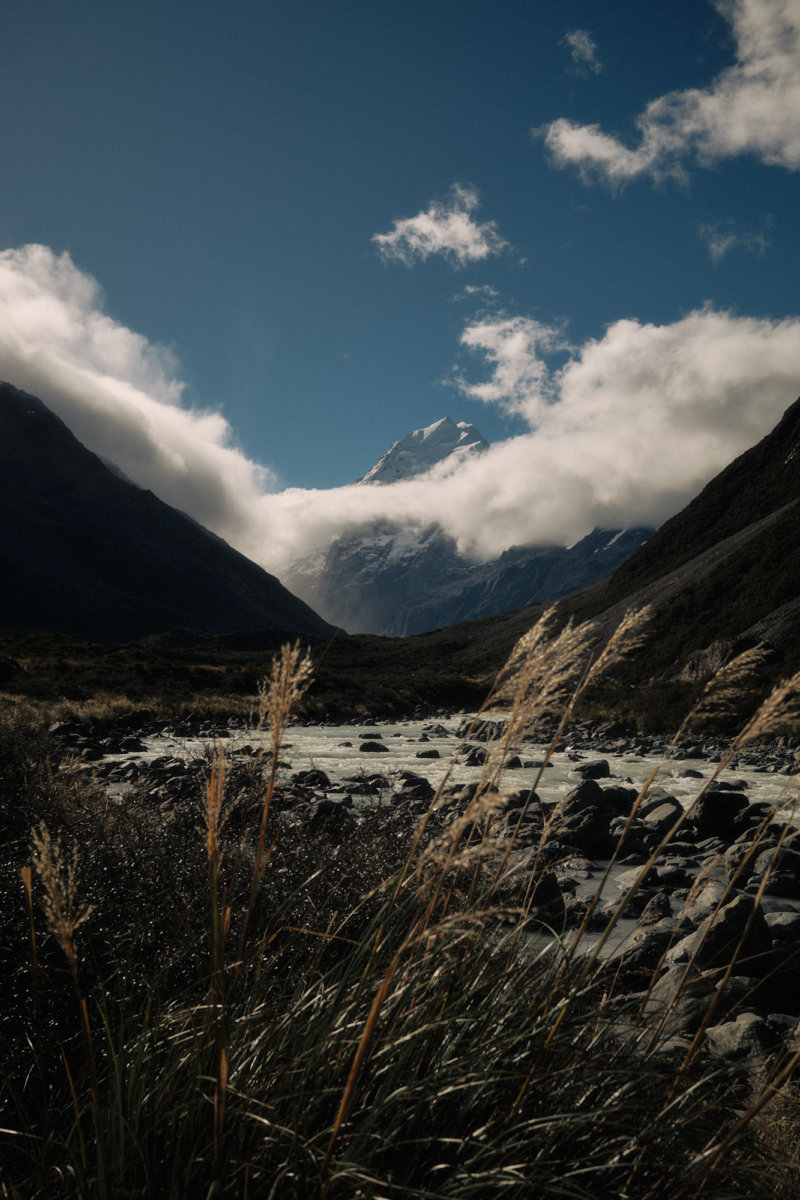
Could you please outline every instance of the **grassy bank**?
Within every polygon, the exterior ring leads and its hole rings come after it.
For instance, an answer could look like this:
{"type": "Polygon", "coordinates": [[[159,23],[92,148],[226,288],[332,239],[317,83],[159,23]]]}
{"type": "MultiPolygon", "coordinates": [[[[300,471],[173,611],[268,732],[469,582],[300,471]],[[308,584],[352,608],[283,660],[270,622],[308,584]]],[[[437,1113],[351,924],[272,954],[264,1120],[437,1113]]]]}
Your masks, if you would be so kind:
{"type": "MultiPolygon", "coordinates": [[[[787,1197],[795,1194],[798,1125],[791,1049],[754,1070],[707,1058],[700,1035],[686,1049],[656,1035],[668,1011],[655,1015],[600,958],[583,953],[585,930],[555,930],[543,859],[534,852],[526,885],[510,904],[502,885],[522,823],[503,821],[502,769],[510,749],[539,721],[569,715],[579,695],[624,653],[633,626],[595,660],[587,630],[567,630],[552,642],[539,626],[516,647],[495,699],[509,720],[490,752],[479,788],[454,819],[442,820],[442,789],[422,813],[385,807],[361,825],[295,823],[278,775],[279,749],[289,714],[312,696],[310,666],[301,653],[283,652],[247,699],[248,708],[270,732],[272,754],[235,768],[214,755],[191,798],[156,805],[144,790],[112,804],[98,787],[54,762],[46,733],[17,706],[0,724],[0,794],[4,831],[0,881],[9,967],[1,978],[3,1114],[0,1147],[3,1197],[315,1197],[338,1200],[420,1197],[787,1197]]],[[[776,695],[744,737],[754,737],[794,718],[795,689],[776,695]]],[[[702,702],[720,707],[738,680],[731,671],[702,702]]]]}

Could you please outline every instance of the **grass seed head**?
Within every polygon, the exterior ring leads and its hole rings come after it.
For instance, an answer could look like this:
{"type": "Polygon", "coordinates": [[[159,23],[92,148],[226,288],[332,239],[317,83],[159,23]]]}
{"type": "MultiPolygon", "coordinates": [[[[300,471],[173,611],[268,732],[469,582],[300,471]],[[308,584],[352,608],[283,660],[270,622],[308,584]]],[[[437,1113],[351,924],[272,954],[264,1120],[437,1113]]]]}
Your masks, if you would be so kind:
{"type": "Polygon", "coordinates": [[[590,652],[596,637],[594,624],[586,623],[576,626],[570,620],[557,635],[552,636],[553,610],[548,608],[533,628],[521,638],[512,652],[501,675],[493,697],[493,707],[509,709],[512,735],[517,737],[533,728],[539,720],[553,717],[569,703],[586,670],[590,652]]]}
{"type": "Polygon", "coordinates": [[[41,823],[38,828],[32,831],[32,859],[34,868],[43,886],[44,892],[42,903],[48,927],[57,940],[73,969],[77,967],[77,954],[75,944],[75,932],[88,918],[93,910],[93,906],[78,900],[78,856],[77,843],[73,842],[71,855],[67,857],[58,839],[53,839],[45,825],[41,823]]]}
{"type": "Polygon", "coordinates": [[[277,755],[281,741],[293,709],[310,685],[313,669],[311,657],[308,651],[301,653],[299,642],[293,645],[283,644],[280,655],[274,656],[270,673],[258,683],[258,726],[268,730],[271,738],[273,754],[277,755]]]}
{"type": "Polygon", "coordinates": [[[224,753],[219,747],[213,754],[210,776],[203,795],[203,818],[204,824],[201,830],[205,837],[208,860],[219,865],[222,857],[221,834],[232,810],[231,806],[225,808],[225,792],[227,765],[224,753]]]}
{"type": "Polygon", "coordinates": [[[652,610],[649,605],[637,610],[631,609],[627,610],[611,637],[593,663],[588,671],[584,687],[588,687],[641,645],[645,637],[645,627],[651,618],[652,610]]]}
{"type": "Polygon", "coordinates": [[[741,696],[742,686],[750,675],[763,664],[767,655],[765,649],[761,644],[743,651],[717,670],[705,686],[702,695],[683,724],[682,732],[710,720],[733,713],[741,696]]]}

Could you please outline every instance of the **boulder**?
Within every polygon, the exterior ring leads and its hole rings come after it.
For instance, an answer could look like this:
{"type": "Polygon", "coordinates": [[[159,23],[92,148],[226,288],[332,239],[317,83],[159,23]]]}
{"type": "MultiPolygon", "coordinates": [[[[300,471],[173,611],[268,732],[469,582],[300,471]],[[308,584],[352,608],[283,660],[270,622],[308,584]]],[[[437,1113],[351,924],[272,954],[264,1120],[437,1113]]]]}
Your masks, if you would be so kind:
{"type": "Polygon", "coordinates": [[[677,803],[676,798],[664,788],[660,786],[654,786],[649,788],[637,811],[637,817],[642,819],[657,808],[666,803],[677,803]]]}
{"type": "Polygon", "coordinates": [[[573,770],[587,780],[594,780],[610,777],[611,773],[608,761],[604,759],[599,759],[577,764],[574,766],[573,770]]]}
{"type": "Polygon", "coordinates": [[[594,780],[587,779],[560,801],[553,812],[549,832],[550,838],[563,842],[588,855],[605,856],[613,850],[613,840],[609,832],[611,820],[617,815],[615,805],[594,780]]]}
{"type": "Polygon", "coordinates": [[[613,785],[602,788],[607,802],[613,803],[618,814],[627,817],[630,813],[638,794],[637,789],[632,787],[627,787],[623,785],[613,785]]]}
{"type": "Polygon", "coordinates": [[[764,1019],[753,1013],[742,1013],[735,1020],[709,1027],[706,1032],[708,1051],[716,1057],[734,1060],[763,1055],[775,1042],[775,1034],[764,1019]]]}
{"type": "Polygon", "coordinates": [[[397,798],[403,800],[407,799],[422,803],[428,803],[434,796],[435,790],[431,783],[424,777],[410,770],[401,770],[394,775],[399,785],[395,793],[397,798]]]}
{"type": "Polygon", "coordinates": [[[291,782],[300,784],[313,789],[326,789],[331,787],[331,782],[326,772],[320,769],[311,769],[297,772],[291,776],[291,782]]]}
{"type": "Polygon", "coordinates": [[[672,917],[672,907],[669,895],[666,891],[661,891],[652,896],[648,901],[641,913],[637,924],[643,927],[653,925],[665,918],[672,917]]]}
{"type": "Polygon", "coordinates": [[[529,898],[531,906],[530,911],[541,921],[558,930],[563,929],[566,921],[566,908],[562,891],[555,873],[551,870],[541,870],[535,848],[526,848],[510,853],[506,866],[493,894],[494,901],[500,904],[515,907],[520,906],[529,898]],[[531,872],[538,871],[535,881],[531,887],[531,872]]]}
{"type": "Polygon", "coordinates": [[[672,965],[688,962],[692,958],[699,967],[726,967],[736,953],[735,974],[763,975],[770,968],[772,939],[769,928],[759,905],[755,905],[752,896],[740,895],[731,900],[718,911],[705,918],[695,932],[685,937],[668,952],[667,960],[672,965]]]}
{"type": "Polygon", "coordinates": [[[643,1007],[643,1013],[655,1033],[659,1025],[663,1036],[673,1036],[677,1034],[693,1034],[699,1027],[710,1005],[715,993],[714,981],[695,968],[690,968],[688,972],[684,966],[672,966],[660,976],[648,994],[643,1007]]]}
{"type": "Polygon", "coordinates": [[[657,806],[648,810],[641,818],[642,834],[644,841],[654,847],[676,824],[682,815],[684,810],[677,800],[668,796],[657,806]]]}
{"type": "Polygon", "coordinates": [[[675,935],[672,928],[663,928],[659,922],[658,927],[637,928],[614,954],[610,955],[607,964],[612,973],[618,970],[624,975],[640,975],[649,981],[654,971],[658,969],[675,935]]]}
{"type": "Polygon", "coordinates": [[[690,818],[696,829],[699,838],[713,837],[731,843],[737,835],[736,817],[748,807],[748,798],[740,792],[724,790],[708,790],[699,799],[690,818]]]}
{"type": "Polygon", "coordinates": [[[800,913],[794,910],[785,912],[769,912],[765,914],[765,919],[772,935],[773,945],[800,941],[800,913]]]}
{"type": "Polygon", "coordinates": [[[486,748],[474,746],[466,748],[467,752],[464,762],[466,766],[473,767],[483,766],[486,762],[487,754],[486,748]]]}

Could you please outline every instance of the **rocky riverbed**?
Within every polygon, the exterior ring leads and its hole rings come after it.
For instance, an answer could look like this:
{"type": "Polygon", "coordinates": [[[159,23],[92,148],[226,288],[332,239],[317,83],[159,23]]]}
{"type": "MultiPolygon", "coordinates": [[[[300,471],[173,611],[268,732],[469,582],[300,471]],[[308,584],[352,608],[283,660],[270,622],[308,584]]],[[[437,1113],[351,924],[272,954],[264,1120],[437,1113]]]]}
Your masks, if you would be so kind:
{"type": "MultiPolygon", "coordinates": [[[[709,1054],[730,1058],[757,1056],[794,1039],[800,1004],[800,838],[794,824],[798,740],[785,739],[748,747],[714,777],[728,746],[712,739],[682,745],[678,753],[657,737],[627,735],[614,727],[572,726],[561,739],[550,766],[543,768],[545,740],[512,746],[494,805],[491,836],[510,851],[493,897],[510,914],[530,898],[545,923],[569,945],[579,929],[584,950],[595,945],[622,904],[623,916],[603,950],[605,966],[623,1005],[652,1011],[654,1035],[671,1048],[685,1047],[701,1026],[709,1054]],[[632,815],[643,782],[660,763],[658,774],[632,815]],[[597,888],[613,855],[614,865],[600,897],[597,888]]],[[[292,726],[283,745],[275,809],[283,822],[340,845],[381,813],[382,832],[391,821],[399,839],[409,838],[441,788],[430,831],[442,836],[462,818],[479,784],[488,743],[466,715],[450,713],[416,721],[339,726],[292,726]]],[[[157,722],[144,712],[98,728],[63,723],[52,730],[71,769],[93,773],[113,804],[124,804],[128,789],[147,794],[155,805],[197,803],[214,746],[224,746],[234,781],[237,769],[251,780],[265,772],[269,762],[262,734],[236,723],[220,727],[189,719],[177,724],[157,722]]]]}

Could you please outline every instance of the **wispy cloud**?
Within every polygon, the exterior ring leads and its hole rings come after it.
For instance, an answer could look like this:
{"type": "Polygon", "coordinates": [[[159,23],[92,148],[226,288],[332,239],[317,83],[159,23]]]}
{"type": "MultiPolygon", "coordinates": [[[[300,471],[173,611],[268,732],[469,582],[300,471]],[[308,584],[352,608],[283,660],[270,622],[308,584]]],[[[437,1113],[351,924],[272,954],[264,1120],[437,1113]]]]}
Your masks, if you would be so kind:
{"type": "Polygon", "coordinates": [[[712,260],[715,265],[732,250],[740,250],[754,255],[763,256],[769,244],[766,234],[766,230],[770,223],[770,218],[766,217],[759,231],[738,231],[733,220],[699,224],[698,233],[707,246],[712,260]]]}
{"type": "Polygon", "coordinates": [[[576,166],[587,180],[596,176],[613,185],[622,185],[639,176],[685,178],[690,163],[706,166],[723,159],[752,154],[766,164],[797,170],[800,164],[800,0],[717,0],[716,7],[732,26],[736,44],[736,63],[719,74],[708,87],[671,92],[652,100],[636,120],[639,136],[638,145],[631,147],[594,124],[580,125],[563,117],[532,133],[542,136],[557,166],[576,166]]]}
{"type": "Polygon", "coordinates": [[[523,316],[480,319],[468,324],[461,336],[462,345],[481,354],[492,367],[491,378],[481,383],[468,383],[462,375],[458,376],[459,387],[469,398],[496,404],[510,414],[523,416],[532,427],[538,424],[547,405],[557,398],[555,380],[543,356],[552,352],[568,350],[569,346],[560,330],[523,316]]]}
{"type": "Polygon", "coordinates": [[[453,302],[468,301],[483,301],[488,304],[493,304],[499,300],[500,294],[498,290],[493,286],[488,284],[478,285],[471,284],[466,286],[452,297],[453,302]]]}
{"type": "Polygon", "coordinates": [[[498,234],[495,221],[479,222],[473,216],[480,203],[478,192],[471,187],[455,183],[446,201],[433,201],[427,209],[410,218],[396,219],[390,233],[374,235],[372,239],[381,258],[387,262],[396,262],[409,266],[435,255],[441,255],[459,267],[497,255],[508,248],[508,243],[498,234]]]}
{"type": "Polygon", "coordinates": [[[189,409],[174,357],[104,314],[100,288],[68,258],[39,245],[0,253],[0,377],[41,396],[89,448],[115,461],[129,477],[189,514],[282,578],[290,580],[292,563],[346,531],[378,519],[427,525],[434,517],[467,553],[491,558],[513,544],[572,542],[596,524],[610,527],[663,521],[734,457],[770,429],[797,393],[800,374],[800,316],[781,321],[747,318],[706,307],[665,326],[618,320],[599,338],[571,348],[563,331],[523,316],[485,315],[466,324],[458,386],[466,401],[489,404],[526,421],[527,432],[494,445],[477,459],[393,485],[274,491],[271,476],[237,449],[222,414],[189,409]]]}
{"type": "Polygon", "coordinates": [[[573,72],[584,76],[601,73],[602,65],[598,57],[596,44],[588,31],[580,29],[567,32],[561,42],[569,48],[573,72]]]}

